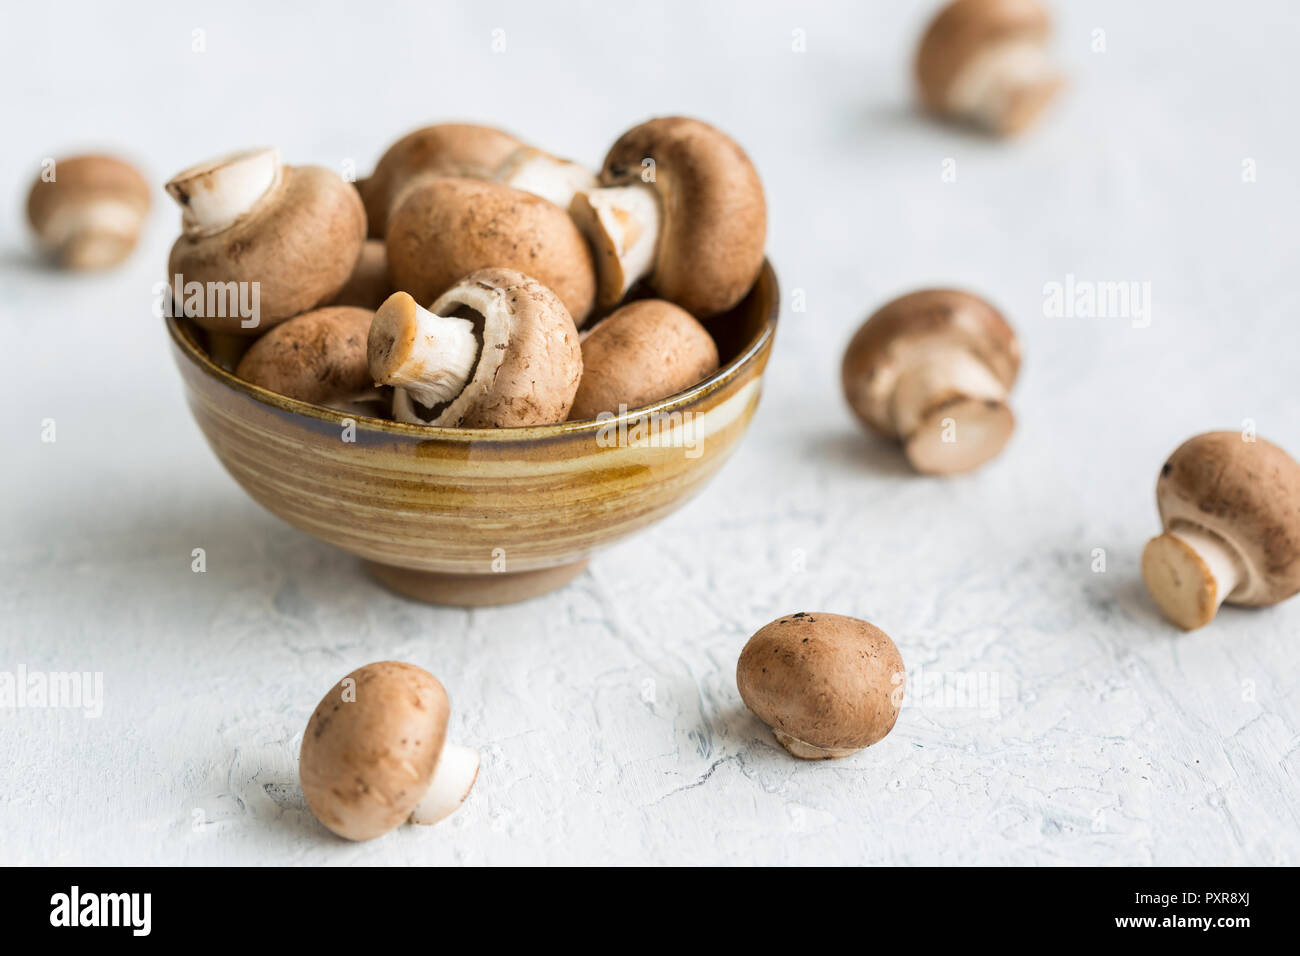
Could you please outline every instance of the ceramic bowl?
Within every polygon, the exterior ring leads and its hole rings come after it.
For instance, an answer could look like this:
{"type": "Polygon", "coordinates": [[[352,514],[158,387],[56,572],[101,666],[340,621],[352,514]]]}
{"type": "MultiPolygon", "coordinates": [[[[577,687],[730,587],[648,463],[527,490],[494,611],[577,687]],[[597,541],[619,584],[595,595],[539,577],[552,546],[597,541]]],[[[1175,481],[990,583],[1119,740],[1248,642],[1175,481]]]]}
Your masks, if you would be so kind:
{"type": "Polygon", "coordinates": [[[593,551],[629,536],[671,513],[703,489],[736,448],[756,409],[778,319],[779,284],[767,262],[757,282],[736,310],[707,323],[719,346],[721,369],[706,381],[666,400],[613,418],[529,428],[465,429],[418,426],[358,416],[287,398],[242,381],[212,361],[205,350],[203,333],[186,317],[166,319],[191,411],[220,462],[256,502],[296,527],[358,557],[381,583],[406,596],[436,603],[472,606],[518,601],[560,587],[582,571],[593,551]]]}

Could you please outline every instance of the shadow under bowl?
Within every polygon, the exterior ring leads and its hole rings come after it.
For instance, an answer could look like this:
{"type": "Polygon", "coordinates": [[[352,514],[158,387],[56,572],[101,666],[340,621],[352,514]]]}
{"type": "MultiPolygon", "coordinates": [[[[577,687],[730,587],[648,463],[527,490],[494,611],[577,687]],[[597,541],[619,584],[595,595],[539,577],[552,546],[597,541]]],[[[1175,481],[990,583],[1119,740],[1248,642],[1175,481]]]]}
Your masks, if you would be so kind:
{"type": "Polygon", "coordinates": [[[359,557],[382,584],[408,597],[441,604],[476,606],[519,601],[559,588],[582,571],[593,551],[624,538],[667,516],[703,489],[735,449],[756,410],[778,320],[779,292],[775,273],[766,261],[755,286],[735,309],[705,323],[719,345],[720,371],[692,388],[660,402],[610,418],[527,428],[469,429],[418,426],[345,413],[281,396],[239,379],[211,361],[200,329],[187,317],[166,319],[191,411],[219,461],[256,502],[301,530],[359,557]]]}

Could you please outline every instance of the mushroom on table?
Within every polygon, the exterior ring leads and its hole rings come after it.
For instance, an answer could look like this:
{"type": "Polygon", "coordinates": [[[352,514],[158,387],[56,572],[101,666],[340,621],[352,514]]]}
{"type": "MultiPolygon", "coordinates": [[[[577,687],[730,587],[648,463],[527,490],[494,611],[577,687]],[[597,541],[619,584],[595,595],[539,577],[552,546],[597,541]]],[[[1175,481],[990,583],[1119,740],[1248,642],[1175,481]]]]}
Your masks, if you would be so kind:
{"type": "Polygon", "coordinates": [[[135,247],[151,204],[149,184],[136,168],[123,160],[108,155],[82,155],[57,160],[33,185],[28,195],[27,216],[42,248],[63,268],[75,270],[93,270],[111,267],[125,260],[135,247]]]}
{"type": "Polygon", "coordinates": [[[408,663],[387,661],[372,663],[350,673],[322,698],[306,726],[300,753],[300,780],[307,805],[320,822],[336,834],[350,840],[368,840],[382,835],[405,822],[431,826],[452,813],[465,801],[477,778],[480,756],[473,749],[445,742],[451,706],[443,685],[431,673],[408,663]]]}
{"type": "Polygon", "coordinates": [[[426,310],[404,291],[392,295],[377,312],[368,335],[369,370],[376,385],[394,385],[393,415],[399,422],[472,428],[515,427],[560,423],[566,419],[582,375],[582,352],[574,322],[557,295],[533,278],[508,269],[492,268],[475,271],[455,284],[426,310]]]}
{"type": "Polygon", "coordinates": [[[1174,623],[1189,631],[1212,621],[1222,603],[1252,606],[1273,605],[1300,593],[1300,465],[1279,447],[1257,436],[1228,431],[1199,434],[1178,447],[1162,467],[1156,489],[1158,509],[1165,531],[1147,544],[1142,556],[1142,571],[1148,590],[1164,614],[1174,623]]]}
{"type": "Polygon", "coordinates": [[[916,60],[916,74],[923,105],[933,113],[967,122],[999,135],[1014,134],[1028,127],[1056,96],[1065,82],[1046,51],[1051,19],[1041,0],[956,0],[945,7],[932,22],[923,37],[916,60]]]}
{"type": "Polygon", "coordinates": [[[1018,374],[1021,350],[1014,332],[995,308],[972,294],[950,290],[925,290],[900,297],[883,306],[861,326],[847,347],[842,366],[842,383],[848,403],[861,422],[884,437],[901,441],[908,460],[920,472],[942,474],[961,472],[976,468],[998,454],[1014,430],[1014,419],[1006,397],[1018,374]]]}
{"type": "Polygon", "coordinates": [[[896,723],[904,694],[905,674],[902,658],[895,644],[885,633],[866,621],[836,614],[800,612],[769,623],[750,638],[739,657],[736,677],[738,689],[745,705],[771,728],[776,739],[791,755],[803,759],[827,759],[847,756],[884,738],[896,723]]]}
{"type": "Polygon", "coordinates": [[[766,209],[762,184],[750,159],[735,141],[710,125],[694,119],[671,116],[648,121],[624,133],[608,152],[599,177],[601,188],[576,193],[569,210],[594,248],[599,281],[598,306],[603,309],[617,305],[636,281],[646,279],[657,294],[703,320],[733,308],[752,287],[762,267],[766,230],[766,209]]]}

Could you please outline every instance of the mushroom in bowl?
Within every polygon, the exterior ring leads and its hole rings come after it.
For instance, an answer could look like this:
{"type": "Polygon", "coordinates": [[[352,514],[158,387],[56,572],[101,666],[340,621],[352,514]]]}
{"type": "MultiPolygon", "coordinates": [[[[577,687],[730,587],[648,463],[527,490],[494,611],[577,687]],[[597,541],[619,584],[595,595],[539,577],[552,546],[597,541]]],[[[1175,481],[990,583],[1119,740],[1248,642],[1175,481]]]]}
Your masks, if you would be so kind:
{"type": "Polygon", "coordinates": [[[767,223],[765,194],[757,171],[742,146],[708,123],[685,117],[660,117],[626,131],[609,150],[599,176],[600,188],[576,191],[569,212],[594,249],[599,308],[617,306],[637,282],[647,282],[657,294],[704,321],[732,309],[755,283],[763,264],[767,223]]]}
{"type": "Polygon", "coordinates": [[[577,333],[570,314],[552,291],[530,277],[508,269],[481,269],[460,280],[426,310],[405,292],[394,293],[377,312],[368,332],[369,372],[377,385],[394,386],[393,419],[410,423],[463,427],[514,427],[553,424],[566,419],[584,367],[577,333]]]}
{"type": "Polygon", "coordinates": [[[557,157],[528,145],[508,133],[493,127],[461,123],[441,123],[414,130],[393,143],[381,157],[371,175],[355,184],[364,202],[372,239],[385,236],[390,215],[408,187],[432,177],[461,177],[498,182],[539,196],[566,209],[575,191],[595,186],[595,175],[577,163],[557,157]]]}
{"type": "Polygon", "coordinates": [[[591,553],[657,522],[700,492],[734,451],[755,412],[777,322],[779,295],[775,273],[766,264],[753,287],[733,309],[708,324],[718,348],[720,368],[706,379],[671,397],[609,417],[528,427],[472,428],[409,424],[354,415],[283,396],[238,378],[211,358],[195,320],[181,315],[166,318],[174,353],[197,422],[222,464],[257,502],[300,529],[359,557],[383,584],[409,597],[446,604],[479,605],[517,601],[562,586],[583,570],[591,553]]]}

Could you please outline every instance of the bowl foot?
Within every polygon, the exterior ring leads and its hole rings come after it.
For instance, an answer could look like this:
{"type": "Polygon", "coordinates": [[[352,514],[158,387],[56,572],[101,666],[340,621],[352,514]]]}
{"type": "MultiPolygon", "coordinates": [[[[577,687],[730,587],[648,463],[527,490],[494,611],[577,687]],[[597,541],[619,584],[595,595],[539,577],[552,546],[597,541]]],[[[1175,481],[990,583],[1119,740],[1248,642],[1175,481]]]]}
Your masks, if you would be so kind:
{"type": "Polygon", "coordinates": [[[533,598],[560,588],[571,581],[588,566],[588,558],[572,563],[532,571],[474,574],[463,574],[419,571],[368,561],[362,561],[369,573],[388,589],[405,597],[428,603],[467,607],[509,604],[533,598]]]}

